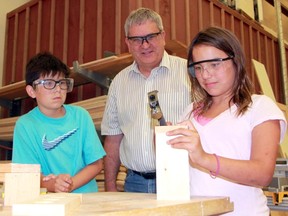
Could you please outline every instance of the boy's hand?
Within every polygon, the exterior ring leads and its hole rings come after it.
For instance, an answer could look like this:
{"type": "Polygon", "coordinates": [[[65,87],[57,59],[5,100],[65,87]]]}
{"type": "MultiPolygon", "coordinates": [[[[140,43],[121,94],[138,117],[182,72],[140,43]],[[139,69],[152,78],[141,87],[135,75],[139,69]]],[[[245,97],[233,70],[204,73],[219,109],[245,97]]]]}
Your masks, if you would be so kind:
{"type": "Polygon", "coordinates": [[[44,181],[48,181],[52,179],[55,179],[57,176],[53,174],[49,174],[48,176],[45,176],[41,179],[44,181]]]}
{"type": "Polygon", "coordinates": [[[53,185],[54,192],[71,192],[73,187],[73,183],[72,178],[69,174],[63,174],[57,175],[59,176],[52,174],[47,175],[49,176],[44,176],[42,179],[42,181],[46,182],[53,185]]]}
{"type": "Polygon", "coordinates": [[[55,192],[71,192],[73,184],[73,182],[71,176],[68,174],[61,174],[57,176],[55,180],[55,192]]]}

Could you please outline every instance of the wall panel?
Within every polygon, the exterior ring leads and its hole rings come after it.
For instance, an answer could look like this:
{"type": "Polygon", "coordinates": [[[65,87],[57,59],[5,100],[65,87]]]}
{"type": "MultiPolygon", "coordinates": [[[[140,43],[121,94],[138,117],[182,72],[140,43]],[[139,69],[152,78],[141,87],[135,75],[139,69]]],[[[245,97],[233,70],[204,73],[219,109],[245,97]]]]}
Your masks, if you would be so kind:
{"type": "Polygon", "coordinates": [[[28,51],[24,53],[25,55],[23,59],[24,61],[24,68],[23,72],[22,77],[19,77],[19,79],[23,79],[21,78],[24,77],[25,64],[31,56],[38,52],[39,40],[38,38],[40,33],[38,30],[39,27],[38,20],[41,20],[41,17],[39,17],[39,5],[34,5],[30,7],[29,12],[28,14],[27,12],[27,19],[30,21],[24,24],[28,25],[28,26],[26,30],[28,39],[27,38],[27,43],[24,44],[25,48],[23,49],[28,51]]]}
{"type": "Polygon", "coordinates": [[[213,23],[212,21],[211,21],[213,17],[212,14],[213,16],[213,11],[211,11],[211,9],[210,4],[214,4],[212,2],[208,1],[200,1],[201,4],[198,4],[203,8],[199,9],[202,11],[201,17],[200,15],[199,19],[202,20],[202,25],[198,26],[200,27],[200,29],[207,27],[214,24],[213,23]]]}
{"type": "Polygon", "coordinates": [[[223,9],[220,7],[216,5],[213,5],[212,3],[212,7],[214,8],[210,9],[213,11],[213,19],[212,17],[211,24],[214,25],[224,27],[222,21],[223,23],[222,17],[222,13],[223,9]]]}
{"type": "Polygon", "coordinates": [[[13,81],[12,74],[16,73],[13,71],[15,71],[13,66],[15,65],[14,63],[13,52],[14,42],[15,28],[17,16],[14,16],[10,18],[12,19],[7,20],[6,29],[6,35],[5,42],[6,40],[4,55],[5,58],[4,63],[3,83],[3,84],[7,85],[13,83],[13,81]]]}
{"type": "MultiPolygon", "coordinates": [[[[265,64],[277,101],[284,102],[283,84],[282,82],[278,43],[277,39],[263,29],[258,23],[215,0],[120,0],[46,0],[33,0],[18,8],[7,15],[6,41],[3,85],[23,80],[25,70],[24,66],[29,58],[40,51],[46,50],[52,52],[71,67],[74,61],[78,60],[80,64],[103,58],[107,52],[119,54],[128,52],[125,42],[124,23],[130,11],[142,6],[154,9],[162,16],[167,40],[175,39],[188,46],[191,40],[200,29],[213,25],[221,26],[233,31],[241,41],[247,57],[247,66],[248,72],[258,92],[260,88],[251,63],[251,57],[265,64]]],[[[91,83],[74,89],[72,93],[68,95],[67,102],[69,103],[103,94],[103,90],[95,84],[91,83]]],[[[31,103],[29,99],[24,101],[23,113],[31,109],[31,103]]],[[[286,47],[286,57],[288,52],[286,47]]]]}
{"type": "MultiPolygon", "coordinates": [[[[186,38],[186,41],[188,41],[187,45],[188,44],[189,44],[192,38],[196,35],[198,31],[201,27],[199,26],[202,26],[202,19],[200,19],[202,12],[200,6],[202,1],[200,0],[196,0],[192,2],[190,0],[188,4],[189,8],[189,11],[188,9],[189,14],[187,16],[191,17],[190,18],[189,22],[190,24],[189,28],[190,34],[189,33],[190,38],[186,38]]],[[[185,42],[184,40],[183,42],[185,42]]]]}
{"type": "MultiPolygon", "coordinates": [[[[65,1],[60,1],[54,0],[55,2],[55,6],[52,10],[54,14],[54,18],[52,23],[54,35],[52,35],[52,51],[56,56],[62,58],[60,59],[64,59],[63,56],[67,54],[65,53],[64,55],[63,48],[65,42],[66,44],[68,38],[64,40],[64,32],[66,29],[68,25],[64,25],[65,5],[65,1]]],[[[73,21],[74,16],[70,16],[69,23],[69,27],[73,29],[74,27],[77,30],[77,27],[73,21]]],[[[76,31],[72,33],[77,35],[76,31]]],[[[72,8],[76,8],[76,5],[75,7],[72,8]]],[[[74,34],[70,35],[73,36],[73,35],[74,34]]]]}
{"type": "Polygon", "coordinates": [[[41,25],[37,27],[40,28],[40,32],[38,28],[38,30],[40,33],[40,49],[36,51],[50,50],[50,35],[52,31],[50,23],[52,18],[51,15],[52,8],[51,10],[52,4],[52,2],[50,1],[41,1],[40,3],[39,1],[40,13],[38,16],[38,20],[40,17],[41,21],[40,20],[41,25]]]}
{"type": "Polygon", "coordinates": [[[15,41],[16,43],[13,48],[15,54],[13,54],[15,58],[15,67],[14,71],[15,71],[12,75],[12,82],[15,82],[21,79],[23,79],[23,72],[24,58],[23,60],[24,55],[23,55],[26,50],[24,50],[24,46],[25,42],[27,39],[27,34],[25,34],[25,30],[26,24],[25,26],[26,16],[26,10],[25,10],[18,14],[18,18],[17,29],[14,36],[15,36],[15,41]]]}

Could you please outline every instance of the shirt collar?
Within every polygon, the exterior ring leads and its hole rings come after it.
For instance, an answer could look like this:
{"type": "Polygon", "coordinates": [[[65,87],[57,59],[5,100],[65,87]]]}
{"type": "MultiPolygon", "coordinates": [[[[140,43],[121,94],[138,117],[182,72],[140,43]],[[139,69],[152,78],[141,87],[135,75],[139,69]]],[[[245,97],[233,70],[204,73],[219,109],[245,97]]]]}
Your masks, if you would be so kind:
{"type": "MultiPolygon", "coordinates": [[[[165,69],[161,71],[171,71],[170,70],[171,66],[170,68],[169,54],[165,51],[164,51],[162,59],[158,67],[157,67],[158,69],[157,68],[157,72],[159,68],[166,68],[166,70],[165,69]]],[[[137,64],[135,61],[132,64],[130,73],[131,72],[137,73],[139,74],[141,73],[138,68],[137,64]]]]}

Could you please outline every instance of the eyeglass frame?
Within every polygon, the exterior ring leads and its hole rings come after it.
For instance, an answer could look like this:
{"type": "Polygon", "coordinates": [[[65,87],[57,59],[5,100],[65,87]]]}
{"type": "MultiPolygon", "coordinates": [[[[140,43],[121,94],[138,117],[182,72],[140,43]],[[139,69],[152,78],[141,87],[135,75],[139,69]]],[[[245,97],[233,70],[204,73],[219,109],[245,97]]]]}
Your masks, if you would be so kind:
{"type": "Polygon", "coordinates": [[[65,79],[61,79],[57,81],[53,79],[49,79],[37,80],[32,83],[32,87],[34,88],[37,86],[35,85],[40,85],[42,84],[44,88],[48,90],[52,90],[56,88],[57,84],[59,86],[61,90],[67,90],[67,93],[71,92],[73,90],[74,80],[73,78],[63,78],[65,79]],[[52,88],[47,88],[44,83],[48,81],[53,81],[54,83],[54,87],[52,88]],[[61,87],[60,83],[65,80],[67,84],[67,89],[65,89],[61,88],[61,87]]]}
{"type": "Polygon", "coordinates": [[[150,44],[149,39],[149,38],[153,38],[156,37],[162,33],[161,29],[159,32],[153,33],[148,34],[144,36],[127,36],[128,41],[129,40],[132,40],[132,44],[133,43],[136,41],[133,41],[133,39],[139,39],[137,40],[141,39],[142,40],[141,44],[135,44],[138,46],[143,45],[144,41],[146,41],[146,43],[150,44]]]}
{"type": "Polygon", "coordinates": [[[193,62],[188,65],[188,71],[191,76],[195,78],[196,76],[195,71],[193,66],[199,64],[209,62],[222,62],[233,59],[235,56],[233,55],[231,55],[225,58],[217,58],[205,60],[200,61],[196,62],[193,62]]]}

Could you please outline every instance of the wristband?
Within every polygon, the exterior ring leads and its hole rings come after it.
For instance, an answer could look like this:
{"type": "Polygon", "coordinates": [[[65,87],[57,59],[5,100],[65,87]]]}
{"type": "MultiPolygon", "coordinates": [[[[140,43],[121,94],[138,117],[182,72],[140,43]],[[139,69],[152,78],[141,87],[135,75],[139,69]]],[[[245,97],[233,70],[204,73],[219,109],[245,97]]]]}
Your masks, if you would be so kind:
{"type": "Polygon", "coordinates": [[[211,178],[215,179],[218,175],[220,170],[220,166],[219,157],[214,153],[213,155],[215,156],[217,163],[217,168],[215,172],[211,171],[210,170],[210,174],[211,178]]]}

